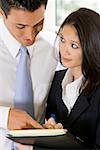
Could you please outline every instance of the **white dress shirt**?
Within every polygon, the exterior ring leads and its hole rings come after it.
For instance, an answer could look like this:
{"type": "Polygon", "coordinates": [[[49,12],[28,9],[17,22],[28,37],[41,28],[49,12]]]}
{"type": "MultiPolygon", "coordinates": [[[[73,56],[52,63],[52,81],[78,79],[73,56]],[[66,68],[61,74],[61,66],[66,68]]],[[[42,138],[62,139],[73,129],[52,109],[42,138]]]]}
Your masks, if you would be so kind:
{"type": "Polygon", "coordinates": [[[80,76],[77,80],[73,81],[73,76],[71,72],[71,69],[68,69],[66,73],[62,82],[62,90],[63,88],[62,97],[63,101],[66,106],[68,110],[68,113],[70,113],[72,108],[73,108],[74,105],[79,95],[79,91],[82,81],[83,75],[80,76]]]}
{"type": "MultiPolygon", "coordinates": [[[[40,32],[35,42],[32,46],[27,47],[31,58],[30,67],[32,80],[33,86],[33,92],[34,98],[33,98],[35,114],[35,119],[36,117],[37,121],[41,121],[42,118],[43,120],[45,109],[45,105],[50,87],[53,77],[57,64],[54,47],[54,42],[56,35],[53,33],[48,32],[43,31],[45,32],[40,32]],[[52,42],[48,42],[50,41],[50,37],[52,38],[52,42]],[[45,40],[49,38],[49,41],[45,40]],[[45,39],[44,37],[45,34],[45,39]]],[[[0,18],[0,119],[0,129],[7,129],[7,125],[9,110],[9,108],[14,106],[13,101],[13,100],[15,93],[16,76],[16,72],[17,64],[19,60],[19,49],[21,45],[9,32],[5,26],[2,18],[0,18]]],[[[11,150],[10,147],[11,143],[9,143],[9,147],[6,147],[7,146],[3,144],[5,147],[5,150],[11,150]]],[[[4,143],[2,140],[0,143],[0,149],[1,147],[1,142],[4,143]]]]}

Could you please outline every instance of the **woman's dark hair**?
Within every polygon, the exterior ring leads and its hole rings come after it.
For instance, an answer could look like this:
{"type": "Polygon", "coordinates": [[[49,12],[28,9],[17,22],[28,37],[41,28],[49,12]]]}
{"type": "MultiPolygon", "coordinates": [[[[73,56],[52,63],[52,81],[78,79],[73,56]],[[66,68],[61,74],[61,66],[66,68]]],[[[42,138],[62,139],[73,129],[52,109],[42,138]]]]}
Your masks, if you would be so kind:
{"type": "Polygon", "coordinates": [[[88,93],[88,94],[95,88],[99,85],[100,85],[100,15],[94,11],[86,8],[81,8],[76,11],[71,13],[64,21],[61,26],[58,32],[59,35],[59,33],[64,26],[70,24],[74,26],[76,28],[80,41],[83,52],[82,72],[85,78],[83,85],[86,84],[85,88],[84,89],[84,93],[88,93]]]}
{"type": "Polygon", "coordinates": [[[20,9],[27,10],[32,12],[39,8],[41,5],[45,5],[45,9],[46,8],[47,2],[49,0],[0,0],[0,7],[4,12],[6,16],[7,18],[7,16],[10,12],[11,8],[20,9]]]}

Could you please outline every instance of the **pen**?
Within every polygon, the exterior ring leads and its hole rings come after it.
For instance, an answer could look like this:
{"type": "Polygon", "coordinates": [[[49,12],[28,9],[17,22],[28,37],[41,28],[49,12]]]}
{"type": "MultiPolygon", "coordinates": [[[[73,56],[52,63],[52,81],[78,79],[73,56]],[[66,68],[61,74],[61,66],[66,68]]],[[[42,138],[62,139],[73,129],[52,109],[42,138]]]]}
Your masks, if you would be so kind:
{"type": "Polygon", "coordinates": [[[57,118],[56,120],[56,115],[55,114],[51,114],[50,117],[52,117],[56,122],[57,118]]]}

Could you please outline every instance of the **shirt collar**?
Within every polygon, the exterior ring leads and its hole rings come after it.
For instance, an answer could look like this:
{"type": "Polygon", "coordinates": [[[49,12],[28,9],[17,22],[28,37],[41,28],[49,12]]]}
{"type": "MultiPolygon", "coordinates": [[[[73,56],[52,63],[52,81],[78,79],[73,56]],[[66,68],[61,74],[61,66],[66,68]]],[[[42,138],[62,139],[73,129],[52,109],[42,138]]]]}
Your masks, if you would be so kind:
{"type": "Polygon", "coordinates": [[[21,45],[11,34],[8,30],[4,23],[2,16],[0,19],[0,36],[3,41],[11,54],[14,58],[18,55],[19,50],[21,46],[21,45]]]}
{"type": "Polygon", "coordinates": [[[81,75],[77,80],[73,81],[73,75],[72,75],[71,69],[68,69],[63,79],[63,81],[62,81],[62,88],[65,88],[66,87],[66,85],[70,84],[70,85],[74,86],[74,85],[78,85],[82,81],[83,75],[81,75]],[[72,82],[73,81],[73,82],[72,82]]]}

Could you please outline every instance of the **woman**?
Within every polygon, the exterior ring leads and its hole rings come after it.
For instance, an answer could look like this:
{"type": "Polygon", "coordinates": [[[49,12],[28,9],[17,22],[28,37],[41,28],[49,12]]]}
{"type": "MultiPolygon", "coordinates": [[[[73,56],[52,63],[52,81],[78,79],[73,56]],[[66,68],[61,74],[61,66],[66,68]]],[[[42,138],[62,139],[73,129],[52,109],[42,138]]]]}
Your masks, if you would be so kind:
{"type": "Polygon", "coordinates": [[[60,57],[60,61],[66,68],[66,70],[58,71],[55,74],[54,78],[49,95],[47,103],[46,118],[48,119],[45,127],[49,128],[51,124],[52,128],[59,128],[59,121],[62,124],[63,128],[67,128],[70,133],[77,137],[89,147],[95,149],[100,149],[100,17],[97,13],[92,10],[85,8],[80,8],[80,9],[70,14],[64,21],[60,28],[58,33],[60,41],[59,40],[60,57]],[[53,118],[49,118],[53,116],[57,117],[56,118],[56,123],[53,118]]]}

